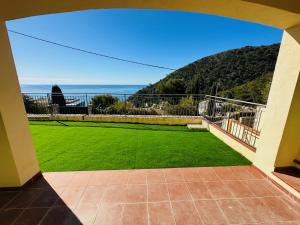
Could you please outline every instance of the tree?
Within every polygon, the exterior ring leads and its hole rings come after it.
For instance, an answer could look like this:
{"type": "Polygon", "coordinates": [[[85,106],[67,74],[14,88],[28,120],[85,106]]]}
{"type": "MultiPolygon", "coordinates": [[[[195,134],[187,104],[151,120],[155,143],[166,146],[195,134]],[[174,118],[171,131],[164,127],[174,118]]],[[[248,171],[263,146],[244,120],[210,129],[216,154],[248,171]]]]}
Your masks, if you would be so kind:
{"type": "Polygon", "coordinates": [[[63,94],[59,86],[58,85],[54,85],[52,86],[51,97],[51,103],[54,104],[58,104],[60,106],[66,106],[66,102],[63,94]]]}
{"type": "MultiPolygon", "coordinates": [[[[152,85],[147,86],[130,97],[130,101],[132,101],[136,98],[138,98],[138,94],[173,94],[177,93],[182,94],[207,94],[211,93],[211,87],[214,82],[220,81],[218,88],[218,95],[222,92],[229,90],[255,80],[261,77],[265,74],[272,73],[274,70],[279,48],[279,44],[272,44],[274,45],[253,47],[248,46],[243,48],[230,50],[206,57],[189,64],[169,74],[164,78],[152,85]]],[[[265,102],[269,91],[267,80],[263,79],[260,87],[267,87],[262,91],[257,92],[257,90],[261,90],[261,88],[252,88],[248,90],[244,85],[245,89],[238,93],[238,91],[231,91],[233,97],[246,101],[251,99],[255,101],[259,100],[265,102]],[[247,90],[248,94],[242,94],[247,90]]],[[[216,95],[215,91],[212,95],[216,95]]]]}
{"type": "Polygon", "coordinates": [[[201,75],[199,74],[198,74],[194,76],[191,81],[187,84],[186,93],[189,94],[198,94],[202,93],[202,90],[205,89],[205,83],[204,83],[205,81],[201,75]]]}
{"type": "Polygon", "coordinates": [[[184,94],[185,92],[185,81],[184,83],[183,79],[176,79],[173,78],[169,79],[165,82],[163,82],[159,83],[158,87],[157,87],[159,94],[184,94]]]}

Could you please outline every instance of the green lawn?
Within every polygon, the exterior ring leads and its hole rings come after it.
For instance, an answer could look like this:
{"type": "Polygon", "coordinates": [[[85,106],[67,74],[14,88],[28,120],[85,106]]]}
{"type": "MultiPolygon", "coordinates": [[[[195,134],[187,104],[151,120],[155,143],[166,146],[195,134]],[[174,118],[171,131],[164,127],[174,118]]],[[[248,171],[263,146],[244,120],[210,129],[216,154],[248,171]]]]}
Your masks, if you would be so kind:
{"type": "Polygon", "coordinates": [[[115,169],[148,168],[183,167],[208,166],[241,165],[250,165],[248,160],[208,132],[199,132],[191,131],[183,126],[170,126],[131,124],[109,123],[77,122],[41,122],[31,121],[30,124],[37,155],[42,171],[94,170],[99,169],[115,169]]]}

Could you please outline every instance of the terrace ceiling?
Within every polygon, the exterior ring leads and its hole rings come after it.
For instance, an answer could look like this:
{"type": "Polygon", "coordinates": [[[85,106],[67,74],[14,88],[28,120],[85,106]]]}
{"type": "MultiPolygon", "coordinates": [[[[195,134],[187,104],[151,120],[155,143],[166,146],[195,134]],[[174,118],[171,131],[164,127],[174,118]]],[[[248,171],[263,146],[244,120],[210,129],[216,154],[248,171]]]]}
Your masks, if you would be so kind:
{"type": "Polygon", "coordinates": [[[284,29],[300,24],[300,1],[296,0],[212,0],[74,0],[1,0],[0,7],[0,21],[17,19],[27,17],[54,13],[58,13],[94,9],[130,8],[139,9],[151,9],[174,10],[205,13],[245,20],[259,23],[284,29]]]}

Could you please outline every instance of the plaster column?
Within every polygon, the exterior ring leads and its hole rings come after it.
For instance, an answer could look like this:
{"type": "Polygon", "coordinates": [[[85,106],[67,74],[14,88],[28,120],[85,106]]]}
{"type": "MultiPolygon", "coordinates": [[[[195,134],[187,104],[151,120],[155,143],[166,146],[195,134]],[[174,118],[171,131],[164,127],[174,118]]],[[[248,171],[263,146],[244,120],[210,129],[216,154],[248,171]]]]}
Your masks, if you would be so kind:
{"type": "Polygon", "coordinates": [[[5,22],[0,21],[0,187],[17,187],[21,186],[40,171],[32,142],[31,133],[29,127],[20,89],[14,62],[9,41],[5,22]]]}
{"type": "Polygon", "coordinates": [[[275,167],[282,167],[295,166],[293,160],[296,159],[300,148],[300,63],[300,26],[296,26],[288,29],[284,32],[280,49],[275,70],[267,104],[266,113],[264,117],[262,129],[261,138],[258,144],[256,156],[254,164],[266,172],[272,172],[275,167]]]}

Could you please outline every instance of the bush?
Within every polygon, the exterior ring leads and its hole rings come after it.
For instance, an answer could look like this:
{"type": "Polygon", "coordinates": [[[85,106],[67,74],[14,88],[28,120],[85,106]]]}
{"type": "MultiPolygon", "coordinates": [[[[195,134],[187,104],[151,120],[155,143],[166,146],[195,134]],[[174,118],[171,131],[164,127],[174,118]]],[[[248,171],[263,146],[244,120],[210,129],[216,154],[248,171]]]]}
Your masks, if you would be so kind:
{"type": "Polygon", "coordinates": [[[108,107],[109,107],[115,103],[119,101],[118,100],[117,98],[110,95],[97,95],[92,98],[92,106],[93,110],[96,109],[98,110],[107,108],[108,107]]]}
{"type": "Polygon", "coordinates": [[[167,115],[174,115],[191,116],[196,116],[198,115],[197,106],[193,105],[185,106],[183,106],[179,104],[177,105],[168,105],[164,110],[167,115]]]}
{"type": "Polygon", "coordinates": [[[48,114],[49,112],[49,111],[46,105],[38,102],[39,100],[40,102],[44,101],[43,99],[37,100],[35,101],[32,97],[23,94],[23,100],[26,112],[26,113],[31,114],[48,114]]]}
{"type": "Polygon", "coordinates": [[[196,105],[196,103],[193,98],[192,96],[187,96],[189,97],[182,98],[180,101],[179,105],[182,107],[188,107],[196,105]]]}
{"type": "Polygon", "coordinates": [[[133,103],[123,102],[116,102],[116,103],[104,109],[96,109],[92,112],[95,114],[109,114],[114,115],[112,114],[119,115],[158,115],[157,111],[154,109],[150,108],[146,109],[142,108],[134,108],[132,104],[133,103]]]}
{"type": "Polygon", "coordinates": [[[181,115],[192,116],[196,116],[198,113],[197,109],[198,109],[197,105],[192,96],[187,96],[189,97],[182,98],[179,103],[180,104],[175,105],[167,104],[166,105],[164,108],[165,113],[169,115],[181,115]]]}

